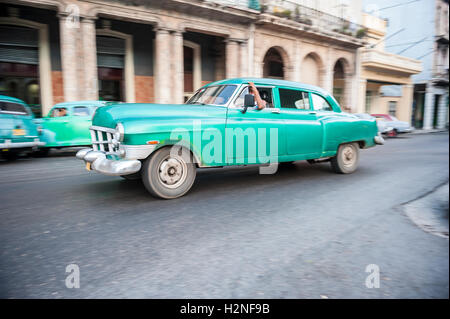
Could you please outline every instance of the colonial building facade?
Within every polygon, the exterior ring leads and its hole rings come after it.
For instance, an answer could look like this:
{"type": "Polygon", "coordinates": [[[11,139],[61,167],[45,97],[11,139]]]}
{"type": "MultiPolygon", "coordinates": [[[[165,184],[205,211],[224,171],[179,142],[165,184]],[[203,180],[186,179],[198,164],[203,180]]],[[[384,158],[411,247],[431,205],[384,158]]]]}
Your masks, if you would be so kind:
{"type": "Polygon", "coordinates": [[[33,105],[39,106],[43,115],[57,102],[96,99],[133,102],[181,103],[203,84],[220,79],[246,76],[279,78],[318,85],[332,92],[345,111],[361,111],[361,50],[367,43],[367,29],[356,21],[352,21],[295,2],[283,1],[283,7],[279,6],[278,1],[243,1],[177,0],[156,1],[150,0],[1,0],[0,10],[0,93],[18,97],[33,105]]]}
{"type": "Polygon", "coordinates": [[[412,115],[413,93],[414,88],[412,76],[422,71],[422,65],[420,61],[385,51],[385,42],[387,21],[378,17],[363,12],[363,22],[367,31],[366,37],[367,43],[365,47],[360,49],[361,57],[361,64],[360,89],[359,96],[360,100],[358,104],[360,113],[383,114],[390,114],[404,121],[410,122],[412,115]],[[387,94],[382,90],[393,86],[395,94],[387,94]]]}
{"type": "MultiPolygon", "coordinates": [[[[383,43],[386,51],[418,60],[422,63],[422,71],[412,76],[413,91],[412,124],[416,129],[441,129],[448,125],[448,109],[449,101],[448,96],[449,74],[449,0],[410,1],[400,2],[399,5],[393,5],[391,0],[378,0],[379,15],[388,20],[387,35],[383,43]]],[[[368,6],[374,3],[369,0],[364,0],[368,6]]]]}

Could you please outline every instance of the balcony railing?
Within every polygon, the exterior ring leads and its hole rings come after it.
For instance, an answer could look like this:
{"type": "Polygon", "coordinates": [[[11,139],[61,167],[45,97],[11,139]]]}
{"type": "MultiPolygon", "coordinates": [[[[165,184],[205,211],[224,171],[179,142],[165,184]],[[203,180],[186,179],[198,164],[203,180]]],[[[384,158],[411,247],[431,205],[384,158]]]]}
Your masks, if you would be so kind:
{"type": "Polygon", "coordinates": [[[365,49],[362,53],[361,61],[363,65],[369,66],[371,65],[375,67],[382,68],[390,69],[395,68],[403,72],[414,74],[418,73],[422,71],[422,63],[418,60],[417,60],[402,56],[374,49],[365,49]]]}
{"type": "Polygon", "coordinates": [[[227,6],[231,6],[256,10],[259,10],[261,13],[268,14],[284,18],[316,28],[320,30],[336,32],[342,34],[358,38],[362,38],[366,35],[367,31],[365,27],[342,18],[305,6],[299,4],[288,0],[279,1],[263,0],[205,0],[205,2],[209,2],[221,4],[227,6]]]}

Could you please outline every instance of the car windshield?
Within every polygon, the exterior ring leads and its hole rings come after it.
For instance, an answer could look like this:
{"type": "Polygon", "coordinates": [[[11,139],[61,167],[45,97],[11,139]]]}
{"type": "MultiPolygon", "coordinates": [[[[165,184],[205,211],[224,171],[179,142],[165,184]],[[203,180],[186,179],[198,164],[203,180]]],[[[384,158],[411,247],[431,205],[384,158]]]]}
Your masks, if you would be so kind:
{"type": "Polygon", "coordinates": [[[237,86],[235,85],[221,85],[217,86],[211,86],[199,89],[185,104],[199,104],[203,105],[205,104],[224,105],[228,102],[230,98],[233,94],[237,86]]]}

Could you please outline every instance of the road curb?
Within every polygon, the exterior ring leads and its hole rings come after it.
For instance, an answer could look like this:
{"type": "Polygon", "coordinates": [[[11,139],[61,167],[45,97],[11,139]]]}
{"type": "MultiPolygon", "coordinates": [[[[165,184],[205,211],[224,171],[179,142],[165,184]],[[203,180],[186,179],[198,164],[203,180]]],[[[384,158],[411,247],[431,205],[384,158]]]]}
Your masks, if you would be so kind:
{"type": "Polygon", "coordinates": [[[449,181],[442,183],[430,191],[408,202],[404,203],[400,206],[403,212],[413,223],[426,232],[444,238],[449,239],[449,199],[448,195],[449,191],[449,181]]]}
{"type": "Polygon", "coordinates": [[[410,133],[411,134],[417,135],[424,134],[440,133],[447,132],[448,134],[449,130],[447,129],[437,129],[425,130],[417,129],[419,130],[415,130],[410,133]]]}

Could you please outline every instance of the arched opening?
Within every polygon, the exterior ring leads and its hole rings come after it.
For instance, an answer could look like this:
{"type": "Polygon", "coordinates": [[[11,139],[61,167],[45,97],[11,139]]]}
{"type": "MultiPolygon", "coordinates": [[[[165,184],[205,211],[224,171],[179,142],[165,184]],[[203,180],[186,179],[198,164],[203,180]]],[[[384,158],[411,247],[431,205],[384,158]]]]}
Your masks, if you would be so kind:
{"type": "Polygon", "coordinates": [[[343,63],[341,59],[340,58],[335,64],[333,71],[333,95],[338,102],[341,106],[344,104],[345,80],[345,71],[343,63]]]}
{"type": "Polygon", "coordinates": [[[263,62],[263,77],[269,78],[284,79],[285,74],[284,70],[285,66],[282,56],[277,49],[272,47],[266,52],[263,62]]]}
{"type": "Polygon", "coordinates": [[[47,113],[53,103],[51,62],[49,46],[50,48],[48,29],[48,25],[11,16],[12,17],[0,17],[0,94],[3,94],[19,98],[30,104],[36,116],[47,113]],[[28,88],[26,84],[31,81],[36,84],[28,88]]]}
{"type": "Polygon", "coordinates": [[[24,100],[28,104],[40,106],[40,92],[38,84],[39,74],[38,70],[39,60],[39,50],[38,46],[39,38],[38,30],[27,27],[12,25],[0,25],[0,68],[1,72],[0,81],[0,94],[11,96],[24,100]],[[37,87],[33,85],[32,89],[33,95],[30,94],[28,84],[31,82],[36,83],[37,87]]]}
{"type": "Polygon", "coordinates": [[[313,85],[318,86],[320,86],[320,72],[321,64],[319,59],[315,54],[311,53],[310,52],[304,59],[301,66],[302,82],[313,85]]]}

